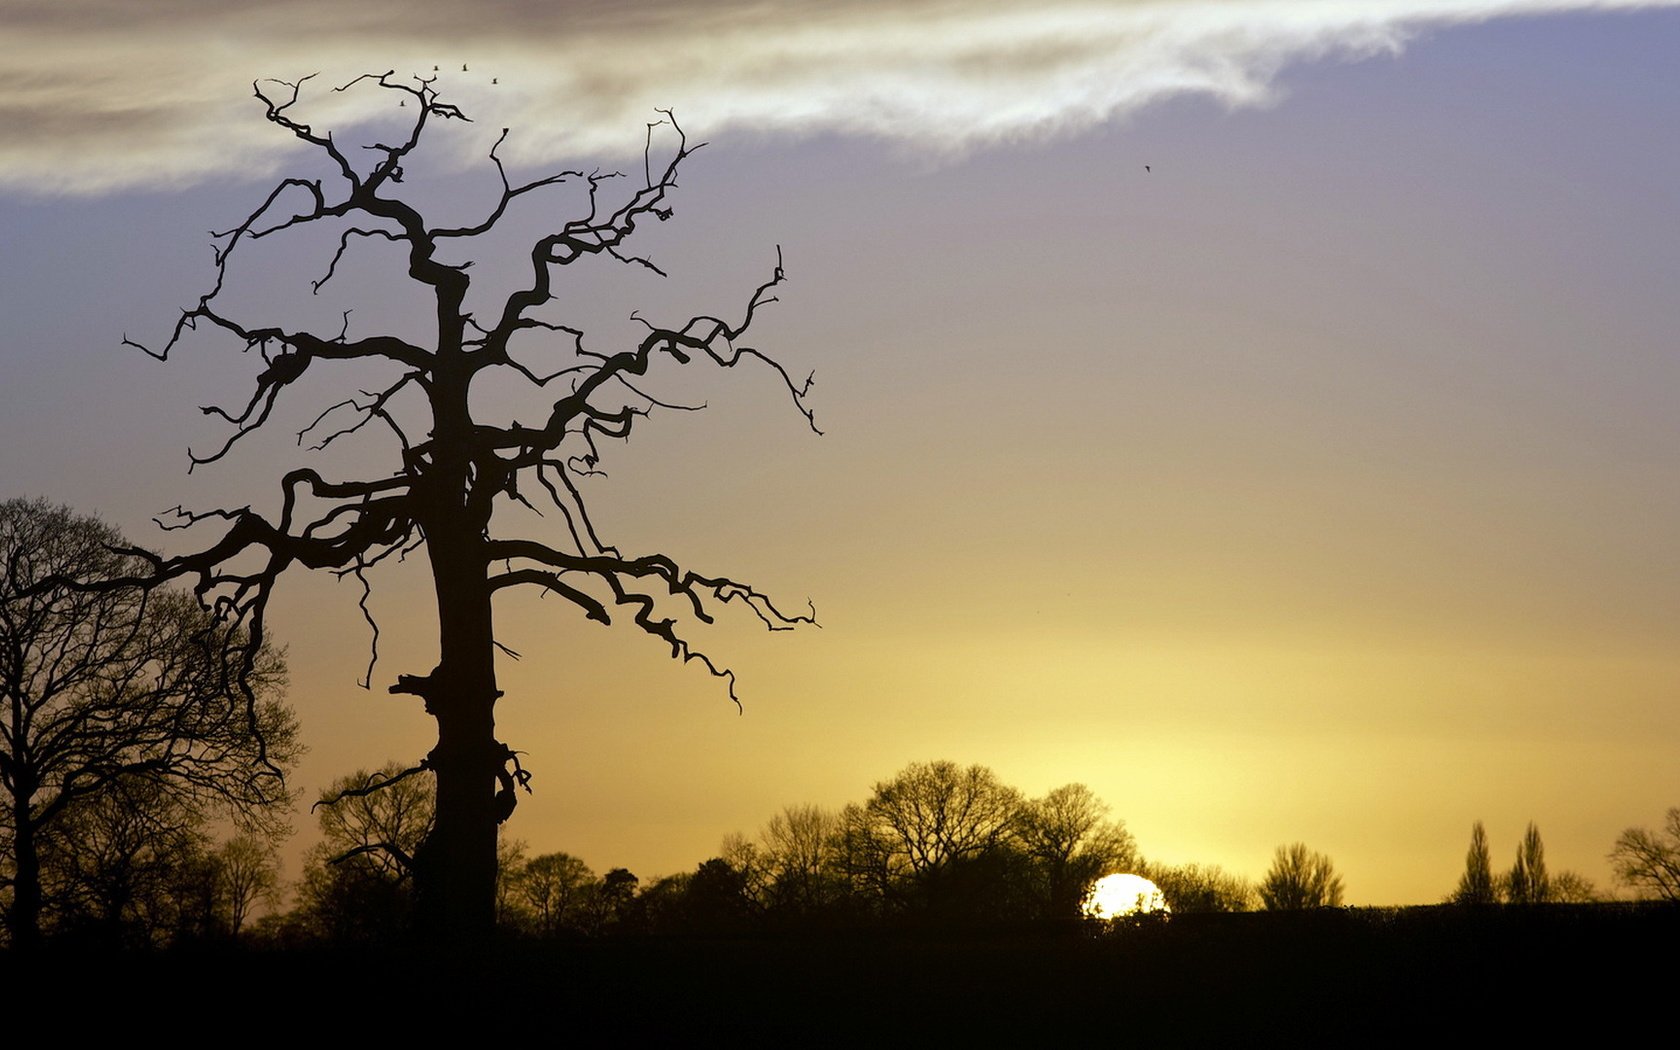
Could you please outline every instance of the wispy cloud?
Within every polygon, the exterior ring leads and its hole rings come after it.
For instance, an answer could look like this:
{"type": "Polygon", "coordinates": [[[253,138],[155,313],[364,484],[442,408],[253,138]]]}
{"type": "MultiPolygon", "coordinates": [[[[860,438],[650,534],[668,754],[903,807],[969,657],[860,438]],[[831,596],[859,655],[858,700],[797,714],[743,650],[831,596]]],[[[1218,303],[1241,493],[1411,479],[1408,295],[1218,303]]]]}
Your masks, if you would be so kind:
{"type": "MultiPolygon", "coordinates": [[[[261,120],[249,95],[252,79],[320,73],[323,86],[369,71],[438,74],[447,99],[517,129],[508,155],[527,162],[630,150],[654,107],[675,107],[688,127],[712,136],[729,128],[775,134],[852,133],[945,150],[1068,132],[1119,117],[1166,97],[1192,92],[1242,106],[1267,100],[1278,71],[1293,61],[1397,51],[1416,31],[1497,17],[1579,10],[1680,6],[1680,0],[870,0],[490,0],[469,6],[452,0],[280,0],[219,10],[186,0],[0,0],[0,184],[31,191],[93,193],[260,174],[273,168],[289,143],[261,120]]],[[[313,111],[324,125],[353,117],[354,98],[322,93],[313,111]]]]}

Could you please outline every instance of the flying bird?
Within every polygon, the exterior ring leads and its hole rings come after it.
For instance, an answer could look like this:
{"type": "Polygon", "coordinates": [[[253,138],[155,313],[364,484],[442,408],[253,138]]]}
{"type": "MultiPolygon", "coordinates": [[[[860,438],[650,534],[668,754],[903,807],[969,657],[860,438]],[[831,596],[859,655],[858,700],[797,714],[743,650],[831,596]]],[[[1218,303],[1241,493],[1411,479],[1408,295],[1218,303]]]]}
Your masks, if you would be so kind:
{"type": "Polygon", "coordinates": [[[463,73],[464,72],[468,71],[468,68],[466,64],[463,64],[462,69],[463,73]]]}
{"type": "Polygon", "coordinates": [[[1151,172],[1151,166],[1146,164],[1144,167],[1147,174],[1151,172]]]}
{"type": "Polygon", "coordinates": [[[493,77],[492,80],[492,84],[495,85],[499,83],[498,77],[497,79],[493,77]]]}

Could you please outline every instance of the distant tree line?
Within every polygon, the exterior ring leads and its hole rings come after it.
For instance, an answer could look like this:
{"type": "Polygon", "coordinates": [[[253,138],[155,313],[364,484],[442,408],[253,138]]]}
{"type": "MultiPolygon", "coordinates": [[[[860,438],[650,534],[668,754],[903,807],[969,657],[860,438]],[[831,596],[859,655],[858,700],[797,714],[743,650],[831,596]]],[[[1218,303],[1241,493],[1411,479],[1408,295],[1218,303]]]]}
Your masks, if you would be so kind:
{"type": "MultiPolygon", "coordinates": [[[[1157,884],[1173,913],[1291,910],[1342,907],[1346,888],[1330,857],[1297,843],[1281,846],[1258,883],[1206,864],[1165,864],[1145,859],[1129,831],[1085,785],[1069,784],[1033,799],[1005,784],[989,768],[942,762],[916,763],[874,786],[868,799],[832,810],[808,804],[783,807],[754,835],[726,835],[717,854],[690,871],[643,883],[622,867],[597,876],[581,859],[561,852],[530,856],[522,842],[504,848],[498,916],[504,929],[538,937],[575,937],[617,933],[713,934],[748,931],[1055,921],[1078,918],[1093,881],[1112,871],[1142,874],[1157,884]]],[[[1478,821],[1455,903],[1583,903],[1605,899],[1591,881],[1575,872],[1549,872],[1538,827],[1528,826],[1509,871],[1494,872],[1485,830],[1478,821]]],[[[1680,900],[1680,815],[1675,809],[1663,834],[1633,828],[1623,834],[1612,854],[1620,881],[1646,896],[1680,900]]]]}
{"type": "MultiPolygon", "coordinates": [[[[1253,885],[1212,865],[1153,865],[1142,857],[1132,835],[1087,786],[1071,783],[1033,799],[1006,784],[989,768],[943,761],[915,764],[876,784],[867,800],[832,810],[812,805],[790,805],[772,816],[756,836],[728,834],[715,855],[689,871],[643,882],[623,867],[598,874],[579,858],[561,851],[533,855],[523,842],[503,842],[497,914],[503,930],[539,938],[587,937],[608,934],[716,934],[744,931],[1003,923],[1077,919],[1092,882],[1110,872],[1148,873],[1178,911],[1249,909],[1258,899],[1253,885]]],[[[426,777],[362,793],[400,772],[392,766],[342,779],[322,796],[341,800],[318,809],[323,841],[310,853],[295,912],[274,924],[292,936],[357,939],[396,929],[411,901],[408,859],[430,823],[426,777]]]]}

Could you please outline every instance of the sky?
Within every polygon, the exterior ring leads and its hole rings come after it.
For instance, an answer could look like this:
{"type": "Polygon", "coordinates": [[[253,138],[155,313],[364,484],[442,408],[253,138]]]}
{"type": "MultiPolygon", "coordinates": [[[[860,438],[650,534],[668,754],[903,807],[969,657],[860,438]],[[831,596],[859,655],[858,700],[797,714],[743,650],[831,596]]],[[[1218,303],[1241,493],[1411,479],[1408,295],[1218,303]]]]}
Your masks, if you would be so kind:
{"type": "MultiPolygon", "coordinates": [[[[629,316],[737,315],[782,251],[789,281],[753,326],[753,341],[814,382],[815,436],[767,371],[690,375],[667,392],[709,408],[654,416],[608,458],[588,495],[599,525],[626,551],[661,551],[815,609],[822,627],[770,635],[734,616],[693,636],[738,672],[742,701],[649,638],[525,595],[499,603],[500,732],[536,777],[509,830],[531,846],[650,876],[692,869],[731,831],[752,834],[785,804],[844,805],[914,760],[981,763],[1031,796],[1078,781],[1106,800],[1151,858],[1262,875],[1276,846],[1298,840],[1334,858],[1353,904],[1434,903],[1454,888],[1476,819],[1505,863],[1532,819],[1551,864],[1610,884],[1606,855],[1619,832],[1680,803],[1680,353],[1680,139],[1680,4],[1255,0],[1249,2],[595,3],[279,3],[0,2],[0,498],[41,495],[105,517],[141,542],[177,550],[149,521],[173,505],[273,507],[279,474],[301,464],[344,476],[390,468],[377,441],[311,454],[294,433],[366,377],[343,372],[298,392],[265,435],[188,477],[186,455],[226,436],[197,406],[242,400],[255,372],[237,345],[194,338],[162,364],[120,344],[158,341],[213,277],[208,232],[241,220],[278,179],[315,163],[264,121],[251,81],[305,76],[309,118],[350,138],[377,125],[364,94],[327,90],[362,72],[438,73],[438,90],[475,120],[446,127],[410,187],[432,209],[467,208],[496,186],[483,155],[502,126],[519,170],[634,166],[658,107],[707,145],[685,162],[672,216],[639,243],[671,276],[608,263],[567,275],[561,303],[600,346],[636,337],[629,316]]],[[[421,757],[434,739],[424,713],[382,686],[436,662],[427,579],[401,567],[374,579],[381,662],[363,691],[369,641],[352,582],[288,577],[272,609],[309,751],[295,778],[307,797],[352,769],[421,757]]],[[[415,333],[423,323],[378,252],[350,258],[331,295],[309,295],[332,245],[306,237],[251,258],[228,293],[253,318],[415,333]]],[[[577,203],[560,193],[473,255],[485,295],[517,276],[522,246],[577,203]]]]}

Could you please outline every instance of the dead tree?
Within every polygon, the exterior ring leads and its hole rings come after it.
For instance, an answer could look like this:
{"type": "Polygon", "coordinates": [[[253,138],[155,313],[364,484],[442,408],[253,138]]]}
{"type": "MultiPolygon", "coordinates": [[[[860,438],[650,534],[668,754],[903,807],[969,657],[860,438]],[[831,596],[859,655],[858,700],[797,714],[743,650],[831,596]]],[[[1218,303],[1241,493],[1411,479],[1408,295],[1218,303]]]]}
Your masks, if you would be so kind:
{"type": "Polygon", "coordinates": [[[469,119],[455,106],[440,100],[432,79],[399,80],[390,73],[360,77],[334,90],[375,91],[404,122],[399,136],[351,150],[297,114],[303,81],[253,84],[270,123],[323,154],[333,174],[323,179],[285,178],[241,223],[214,236],[216,279],[156,351],[124,339],[162,360],[192,331],[207,328],[259,352],[263,366],[243,407],[203,409],[228,423],[231,433],[216,451],[192,458],[195,466],[220,460],[242,438],[264,426],[282,395],[303,377],[344,362],[386,369],[385,385],[327,406],[301,436],[323,449],[373,423],[395,439],[390,473],[360,480],[330,480],[313,468],[294,469],[281,478],[281,510],[273,521],[248,507],[179,513],[178,526],[217,526],[220,538],[192,554],[150,559],[151,579],[190,578],[201,600],[242,623],[260,645],[267,604],[279,577],[293,564],[355,577],[365,589],[367,568],[424,547],[435,586],[439,634],[438,665],[426,674],[401,674],[389,691],[417,697],[437,723],[438,743],[420,764],[437,777],[436,825],[414,858],[421,924],[438,935],[468,938],[490,929],[494,915],[497,825],[509,816],[528,775],[495,731],[497,647],[491,601],[500,592],[524,585],[559,596],[604,625],[621,615],[668,647],[673,658],[698,663],[735,693],[733,672],[684,640],[679,615],[710,624],[719,606],[738,602],[774,631],[813,621],[813,612],[786,613],[747,582],[695,572],[662,553],[629,554],[600,538],[585,505],[580,479],[596,470],[603,440],[627,437],[638,420],[656,410],[680,408],[640,390],[654,372],[694,365],[763,367],[816,432],[806,399],[812,380],[796,382],[776,359],[740,341],[784,277],[780,259],[734,321],[702,315],[673,328],[647,323],[638,342],[605,352],[588,345],[584,332],[544,313],[560,270],[581,260],[602,256],[664,272],[625,247],[640,223],[669,218],[678,169],[694,150],[669,114],[650,126],[640,186],[618,173],[566,171],[514,185],[498,153],[507,129],[489,152],[501,193],[479,220],[460,226],[431,225],[403,184],[404,167],[431,124],[469,119]],[[328,333],[241,323],[219,301],[243,246],[319,224],[332,229],[338,242],[313,290],[331,282],[360,242],[396,242],[406,254],[406,274],[435,305],[435,332],[425,345],[391,334],[328,333]],[[446,262],[439,249],[492,232],[518,198],[567,182],[586,192],[580,213],[530,244],[528,281],[502,297],[494,316],[465,309],[472,264],[446,262]],[[480,422],[469,409],[475,385],[491,374],[516,375],[542,394],[543,416],[505,426],[480,422]],[[497,511],[535,499],[556,511],[557,535],[540,539],[498,534],[497,511]],[[537,336],[549,344],[542,366],[529,346],[537,336]],[[656,143],[674,141],[668,161],[655,161],[656,143]]]}

